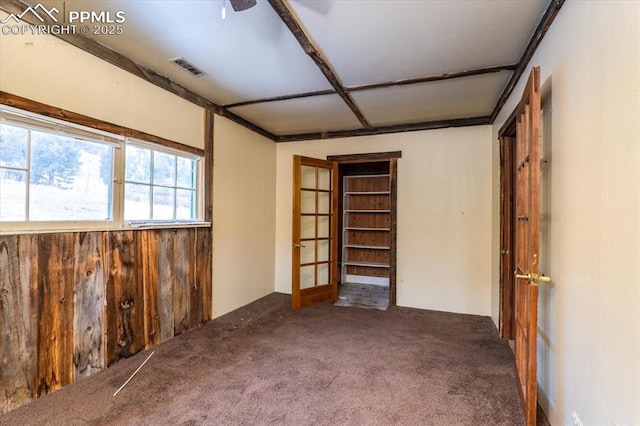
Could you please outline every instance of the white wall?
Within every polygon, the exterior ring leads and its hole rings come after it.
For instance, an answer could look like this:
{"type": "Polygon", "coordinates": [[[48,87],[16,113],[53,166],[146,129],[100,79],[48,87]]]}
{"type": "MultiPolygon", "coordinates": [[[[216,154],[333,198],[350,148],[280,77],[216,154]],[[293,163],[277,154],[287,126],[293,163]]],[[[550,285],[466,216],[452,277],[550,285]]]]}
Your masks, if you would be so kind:
{"type": "Polygon", "coordinates": [[[486,315],[490,315],[491,265],[491,126],[480,127],[449,129],[329,140],[283,143],[277,144],[276,241],[276,292],[291,293],[292,179],[292,156],[296,154],[319,158],[332,155],[402,150],[402,158],[398,160],[397,305],[446,311],[486,315]]]}
{"type": "MultiPolygon", "coordinates": [[[[69,44],[53,36],[41,35],[0,35],[0,90],[36,101],[137,130],[202,149],[204,142],[203,109],[69,44]]],[[[0,12],[0,20],[7,16],[5,12],[0,12]]]]}
{"type": "MultiPolygon", "coordinates": [[[[553,284],[541,284],[539,315],[539,399],[553,425],[572,425],[572,413],[576,413],[585,425],[640,425],[640,2],[588,1],[569,1],[563,7],[529,65],[540,65],[543,88],[544,156],[548,162],[543,167],[542,271],[553,277],[553,284]]],[[[521,95],[526,78],[523,78],[493,127],[493,219],[492,314],[497,323],[498,297],[499,174],[497,132],[521,95]]]]}
{"type": "Polygon", "coordinates": [[[274,291],[275,237],[275,207],[276,147],[275,143],[222,117],[216,116],[214,132],[213,223],[213,299],[214,317],[217,317],[253,301],[274,291]]]}

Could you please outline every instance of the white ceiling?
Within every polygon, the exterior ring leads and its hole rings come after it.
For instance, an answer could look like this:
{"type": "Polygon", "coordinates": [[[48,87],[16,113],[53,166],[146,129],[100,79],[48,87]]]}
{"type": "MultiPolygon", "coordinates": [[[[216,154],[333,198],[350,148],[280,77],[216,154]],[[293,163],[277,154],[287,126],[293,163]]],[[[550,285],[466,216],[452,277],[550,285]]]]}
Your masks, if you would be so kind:
{"type": "Polygon", "coordinates": [[[547,5],[547,0],[530,1],[526,0],[393,0],[389,1],[371,0],[291,0],[289,4],[312,39],[328,59],[346,86],[379,82],[501,65],[517,63],[547,5]]]}
{"type": "Polygon", "coordinates": [[[230,110],[254,123],[260,123],[261,127],[275,134],[294,134],[320,132],[328,130],[347,130],[361,127],[359,121],[338,94],[327,95],[285,100],[276,102],[260,103],[231,108],[230,110]]]}
{"type": "MultiPolygon", "coordinates": [[[[350,86],[383,82],[518,63],[550,0],[284,0],[287,6],[314,45],[319,50],[368,122],[373,126],[421,123],[437,120],[489,116],[513,72],[508,71],[454,79],[349,92],[350,86]]],[[[266,0],[258,0],[257,6],[242,12],[234,12],[227,0],[225,21],[221,19],[222,0],[110,0],[66,0],[65,10],[125,11],[124,35],[90,36],[99,42],[219,105],[334,89],[266,0]],[[177,57],[183,57],[204,71],[207,75],[194,77],[169,61],[177,57]]],[[[229,110],[275,135],[285,135],[363,128],[356,116],[339,96],[335,94],[237,106],[229,110]]],[[[41,1],[45,6],[61,5],[62,1],[41,1]]]]}
{"type": "Polygon", "coordinates": [[[505,86],[512,72],[503,72],[466,77],[458,79],[447,80],[355,92],[351,94],[371,124],[378,126],[419,122],[426,121],[486,116],[491,113],[502,90],[505,86]]]}

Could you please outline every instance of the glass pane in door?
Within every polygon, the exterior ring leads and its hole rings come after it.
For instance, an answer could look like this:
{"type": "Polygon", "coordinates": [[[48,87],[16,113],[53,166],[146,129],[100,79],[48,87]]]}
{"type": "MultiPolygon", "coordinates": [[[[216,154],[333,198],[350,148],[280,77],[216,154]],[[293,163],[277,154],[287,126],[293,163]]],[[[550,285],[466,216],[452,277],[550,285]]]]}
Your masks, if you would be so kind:
{"type": "Polygon", "coordinates": [[[318,240],[317,243],[317,261],[320,262],[325,262],[329,260],[330,254],[330,245],[329,240],[318,240]]]}
{"type": "Polygon", "coordinates": [[[330,190],[331,188],[331,170],[329,169],[323,168],[319,168],[318,171],[318,184],[317,189],[324,190],[330,190]]]}
{"type": "Polygon", "coordinates": [[[323,264],[319,264],[318,267],[318,274],[317,281],[318,279],[317,286],[329,284],[329,268],[330,264],[329,263],[325,263],[323,264]]]}
{"type": "Polygon", "coordinates": [[[311,265],[307,266],[300,267],[300,288],[302,289],[311,288],[315,286],[315,265],[311,265]]]}
{"type": "Polygon", "coordinates": [[[300,221],[301,227],[300,232],[301,230],[301,238],[304,239],[312,238],[316,238],[316,216],[302,216],[300,221]]]}
{"type": "Polygon", "coordinates": [[[316,167],[306,166],[302,166],[301,173],[301,187],[307,189],[316,189],[316,167]]]}
{"type": "Polygon", "coordinates": [[[316,212],[316,192],[312,191],[302,190],[301,193],[301,213],[304,214],[310,214],[308,213],[315,214],[316,212]]]}

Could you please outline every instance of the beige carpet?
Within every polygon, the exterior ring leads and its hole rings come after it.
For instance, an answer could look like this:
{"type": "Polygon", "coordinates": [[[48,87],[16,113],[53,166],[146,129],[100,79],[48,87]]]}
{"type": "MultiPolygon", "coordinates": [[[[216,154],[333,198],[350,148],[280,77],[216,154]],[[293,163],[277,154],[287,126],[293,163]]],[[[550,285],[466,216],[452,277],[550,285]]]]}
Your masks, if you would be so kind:
{"type": "Polygon", "coordinates": [[[250,305],[157,347],[155,355],[119,395],[111,396],[149,354],[145,351],[118,363],[107,370],[51,394],[0,417],[1,425],[82,425],[86,424],[169,425],[394,425],[519,425],[523,422],[514,374],[513,359],[507,344],[499,338],[490,318],[393,307],[386,311],[338,307],[326,304],[291,312],[287,295],[273,294],[250,305]]]}

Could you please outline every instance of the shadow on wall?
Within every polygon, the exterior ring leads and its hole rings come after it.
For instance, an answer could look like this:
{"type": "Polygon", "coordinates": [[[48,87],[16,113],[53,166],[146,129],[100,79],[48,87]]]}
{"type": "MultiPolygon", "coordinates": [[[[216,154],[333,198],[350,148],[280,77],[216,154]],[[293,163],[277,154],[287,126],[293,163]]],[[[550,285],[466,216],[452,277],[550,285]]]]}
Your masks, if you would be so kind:
{"type": "MultiPolygon", "coordinates": [[[[558,332],[554,314],[555,281],[547,283],[542,282],[539,289],[538,338],[538,397],[539,403],[547,415],[556,410],[558,403],[555,399],[557,395],[555,372],[557,371],[556,364],[554,339],[558,332]]],[[[551,218],[552,182],[552,148],[553,144],[552,135],[552,78],[551,76],[542,84],[541,101],[541,193],[540,216],[540,273],[553,277],[553,269],[551,263],[551,244],[552,222],[551,218]]]]}

